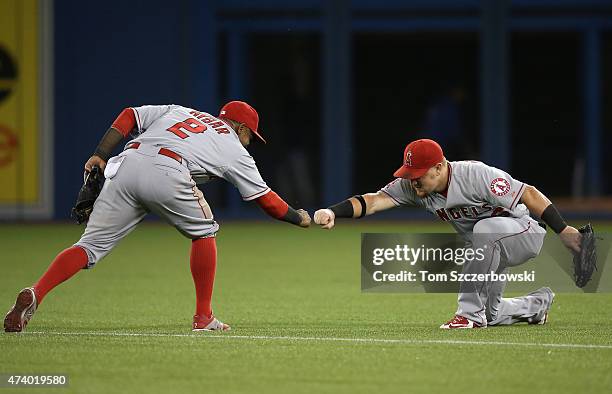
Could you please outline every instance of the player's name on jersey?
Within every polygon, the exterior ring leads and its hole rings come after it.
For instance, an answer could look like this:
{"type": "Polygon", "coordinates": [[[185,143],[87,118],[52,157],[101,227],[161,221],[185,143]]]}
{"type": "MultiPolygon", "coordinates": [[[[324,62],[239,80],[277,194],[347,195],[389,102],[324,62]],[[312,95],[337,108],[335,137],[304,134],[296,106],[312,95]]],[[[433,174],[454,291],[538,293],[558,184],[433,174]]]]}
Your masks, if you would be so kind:
{"type": "Polygon", "coordinates": [[[463,218],[471,218],[475,219],[480,218],[483,216],[489,216],[493,217],[498,216],[504,216],[508,214],[508,210],[503,207],[494,207],[487,203],[485,203],[479,206],[467,206],[447,208],[441,208],[436,210],[436,213],[441,220],[446,221],[457,220],[463,218]]]}
{"type": "Polygon", "coordinates": [[[386,273],[382,271],[374,271],[371,278],[376,282],[403,282],[426,283],[468,282],[500,281],[515,282],[535,282],[535,270],[509,273],[497,273],[492,271],[487,273],[472,274],[459,272],[454,270],[446,273],[432,272],[425,270],[414,272],[404,270],[396,273],[386,273]]]}
{"type": "Polygon", "coordinates": [[[189,113],[199,120],[203,122],[214,129],[218,134],[229,134],[230,132],[224,123],[211,115],[207,113],[203,113],[195,110],[193,110],[189,113]]]}

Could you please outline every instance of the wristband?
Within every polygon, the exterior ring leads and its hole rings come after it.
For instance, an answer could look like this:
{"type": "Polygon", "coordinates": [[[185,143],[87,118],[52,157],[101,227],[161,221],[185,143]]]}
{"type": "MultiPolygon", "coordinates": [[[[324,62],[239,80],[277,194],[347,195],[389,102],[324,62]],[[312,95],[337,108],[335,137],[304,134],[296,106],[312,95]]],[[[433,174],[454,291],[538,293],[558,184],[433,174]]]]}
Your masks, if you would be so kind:
{"type": "Polygon", "coordinates": [[[567,225],[552,202],[543,212],[540,218],[558,234],[562,232],[567,226],[567,225]]]}
{"type": "Polygon", "coordinates": [[[98,148],[94,151],[93,155],[99,157],[106,162],[108,161],[111,156],[111,153],[105,152],[103,151],[99,148],[98,148]]]}
{"type": "Polygon", "coordinates": [[[296,225],[300,225],[302,219],[298,212],[290,206],[288,206],[288,210],[284,216],[279,219],[281,220],[296,225]]]}
{"type": "Polygon", "coordinates": [[[328,209],[335,213],[335,217],[346,218],[352,218],[354,215],[354,211],[352,203],[347,199],[339,203],[329,207],[328,209]]]}
{"type": "Polygon", "coordinates": [[[367,208],[365,200],[362,195],[355,195],[354,198],[356,198],[359,202],[361,206],[361,214],[357,217],[359,218],[363,218],[366,214],[367,208]]]}

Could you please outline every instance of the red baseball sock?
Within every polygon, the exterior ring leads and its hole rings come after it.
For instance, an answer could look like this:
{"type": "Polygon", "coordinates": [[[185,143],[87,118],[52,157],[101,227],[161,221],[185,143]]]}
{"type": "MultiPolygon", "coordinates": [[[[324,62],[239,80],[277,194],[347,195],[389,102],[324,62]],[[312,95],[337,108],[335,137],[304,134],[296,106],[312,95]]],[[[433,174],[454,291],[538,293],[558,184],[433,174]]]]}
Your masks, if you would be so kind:
{"type": "Polygon", "coordinates": [[[88,256],[83,248],[74,246],[66,249],[57,256],[48,268],[44,275],[33,285],[36,295],[38,304],[40,304],[47,293],[58,285],[71,277],[88,264],[88,256]]]}
{"type": "Polygon", "coordinates": [[[210,317],[212,313],[211,303],[216,267],[217,254],[216,245],[216,239],[213,237],[193,240],[191,249],[190,262],[190,266],[196,292],[196,315],[210,317]]]}

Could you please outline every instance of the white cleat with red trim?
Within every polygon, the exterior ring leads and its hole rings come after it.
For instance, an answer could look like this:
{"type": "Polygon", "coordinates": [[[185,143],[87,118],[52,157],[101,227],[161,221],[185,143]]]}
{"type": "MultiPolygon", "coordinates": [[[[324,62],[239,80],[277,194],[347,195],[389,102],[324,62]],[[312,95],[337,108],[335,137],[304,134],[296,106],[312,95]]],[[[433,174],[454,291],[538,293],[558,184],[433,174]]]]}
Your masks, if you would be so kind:
{"type": "Polygon", "coordinates": [[[208,317],[198,315],[194,315],[192,331],[196,332],[203,331],[230,331],[232,327],[220,321],[212,315],[208,317]]]}
{"type": "Polygon", "coordinates": [[[440,326],[441,329],[465,329],[480,328],[484,328],[487,326],[483,326],[477,323],[462,316],[456,315],[453,319],[440,326]]]}
{"type": "Polygon", "coordinates": [[[22,289],[18,295],[15,303],[4,319],[4,328],[6,332],[22,332],[32,317],[38,306],[36,296],[34,289],[30,287],[22,289]]]}

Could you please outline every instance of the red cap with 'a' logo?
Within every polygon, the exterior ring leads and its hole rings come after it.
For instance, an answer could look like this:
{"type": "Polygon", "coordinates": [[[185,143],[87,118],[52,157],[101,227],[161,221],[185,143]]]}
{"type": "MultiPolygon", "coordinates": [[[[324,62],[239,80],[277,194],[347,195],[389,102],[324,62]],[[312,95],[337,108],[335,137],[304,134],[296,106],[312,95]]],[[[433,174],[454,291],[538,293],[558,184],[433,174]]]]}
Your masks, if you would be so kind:
{"type": "Polygon", "coordinates": [[[444,157],[442,149],[438,143],[429,139],[419,139],[408,144],[405,149],[404,154],[404,163],[394,174],[394,176],[399,178],[416,179],[424,175],[430,168],[443,161],[444,157]]]}
{"type": "Polygon", "coordinates": [[[244,123],[251,131],[265,143],[266,141],[261,135],[258,129],[259,116],[255,109],[247,103],[242,101],[230,101],[221,108],[219,118],[226,118],[240,123],[244,123]]]}

